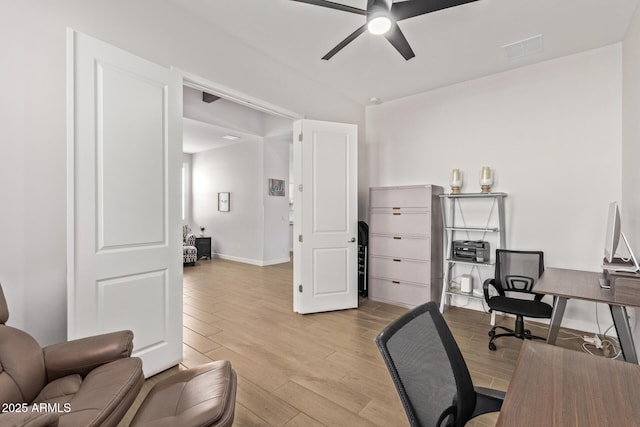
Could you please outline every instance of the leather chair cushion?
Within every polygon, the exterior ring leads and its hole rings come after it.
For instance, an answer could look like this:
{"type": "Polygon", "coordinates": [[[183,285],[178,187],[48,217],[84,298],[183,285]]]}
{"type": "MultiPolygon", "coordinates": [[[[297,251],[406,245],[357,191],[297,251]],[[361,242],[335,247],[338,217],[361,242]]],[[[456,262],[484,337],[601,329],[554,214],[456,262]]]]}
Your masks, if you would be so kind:
{"type": "Polygon", "coordinates": [[[6,402],[21,403],[26,402],[30,404],[46,384],[46,377],[42,349],[35,339],[23,331],[4,325],[0,325],[0,402],[6,402]]]}
{"type": "Polygon", "coordinates": [[[220,360],[194,368],[182,371],[156,384],[151,390],[138,411],[129,427],[164,427],[231,426],[234,418],[237,377],[229,361],[225,360],[220,360]]]}
{"type": "Polygon", "coordinates": [[[71,375],[54,380],[47,384],[35,399],[35,402],[50,403],[66,403],[79,391],[82,381],[82,377],[79,375],[71,375]]]}
{"type": "Polygon", "coordinates": [[[6,412],[4,413],[0,413],[0,426],[13,427],[58,427],[59,423],[59,416],[57,413],[49,412],[6,412]]]}
{"type": "Polygon", "coordinates": [[[80,385],[78,391],[68,401],[72,412],[60,414],[59,427],[86,426],[90,425],[103,426],[115,426],[134,401],[144,382],[142,371],[142,361],[136,357],[131,357],[108,363],[93,370],[86,376],[80,385]]]}

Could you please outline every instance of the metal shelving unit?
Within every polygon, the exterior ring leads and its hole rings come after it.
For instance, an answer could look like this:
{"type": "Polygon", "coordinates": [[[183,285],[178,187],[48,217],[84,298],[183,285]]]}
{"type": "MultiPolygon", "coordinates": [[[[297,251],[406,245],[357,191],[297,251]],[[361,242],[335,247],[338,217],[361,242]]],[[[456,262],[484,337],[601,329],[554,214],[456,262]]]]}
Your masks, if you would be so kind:
{"type": "Polygon", "coordinates": [[[462,296],[478,300],[484,300],[484,296],[471,293],[462,292],[459,288],[452,287],[452,271],[455,265],[465,265],[474,268],[495,267],[493,256],[496,248],[492,246],[490,260],[486,262],[476,262],[452,259],[452,243],[457,233],[465,233],[467,240],[476,240],[471,237],[480,236],[482,240],[488,233],[497,235],[498,248],[506,248],[505,205],[504,200],[507,193],[495,193],[472,193],[446,194],[440,195],[444,230],[443,234],[444,244],[443,286],[440,307],[440,312],[444,311],[444,306],[450,304],[451,296],[462,296]],[[464,223],[464,217],[462,213],[462,207],[464,200],[477,199],[494,200],[487,214],[487,224],[483,226],[470,226],[464,223]],[[497,205],[497,225],[488,225],[492,220],[494,210],[497,205]]]}

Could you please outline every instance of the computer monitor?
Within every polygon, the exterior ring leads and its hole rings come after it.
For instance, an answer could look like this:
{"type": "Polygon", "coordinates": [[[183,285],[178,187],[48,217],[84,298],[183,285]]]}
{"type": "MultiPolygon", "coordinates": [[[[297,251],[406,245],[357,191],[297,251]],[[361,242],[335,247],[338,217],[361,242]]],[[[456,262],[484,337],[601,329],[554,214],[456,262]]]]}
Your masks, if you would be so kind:
{"type": "Polygon", "coordinates": [[[620,231],[620,216],[618,206],[616,202],[612,202],[609,206],[608,217],[605,239],[604,252],[604,256],[607,263],[612,263],[619,243],[620,231]]]}
{"type": "Polygon", "coordinates": [[[640,267],[636,258],[624,234],[621,230],[621,221],[618,206],[616,202],[612,202],[609,206],[608,219],[605,238],[604,255],[605,261],[603,266],[603,270],[619,272],[635,272],[640,271],[640,267]],[[629,258],[614,258],[621,237],[629,254],[629,258]]]}

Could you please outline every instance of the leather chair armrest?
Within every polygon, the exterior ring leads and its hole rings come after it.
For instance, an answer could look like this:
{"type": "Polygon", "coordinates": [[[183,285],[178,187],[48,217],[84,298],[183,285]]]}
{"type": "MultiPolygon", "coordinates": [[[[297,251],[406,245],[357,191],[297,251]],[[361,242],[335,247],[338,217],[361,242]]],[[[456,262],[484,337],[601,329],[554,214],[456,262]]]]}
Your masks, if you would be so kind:
{"type": "Polygon", "coordinates": [[[78,374],[83,377],[96,367],[123,358],[130,357],[133,347],[133,331],[119,331],[111,333],[88,337],[48,346],[43,348],[45,367],[49,381],[71,374],[78,374]]]}
{"type": "Polygon", "coordinates": [[[0,413],[0,425],[3,426],[26,427],[57,427],[59,423],[59,416],[57,413],[49,412],[31,412],[31,406],[28,407],[29,412],[8,412],[0,413]]]}

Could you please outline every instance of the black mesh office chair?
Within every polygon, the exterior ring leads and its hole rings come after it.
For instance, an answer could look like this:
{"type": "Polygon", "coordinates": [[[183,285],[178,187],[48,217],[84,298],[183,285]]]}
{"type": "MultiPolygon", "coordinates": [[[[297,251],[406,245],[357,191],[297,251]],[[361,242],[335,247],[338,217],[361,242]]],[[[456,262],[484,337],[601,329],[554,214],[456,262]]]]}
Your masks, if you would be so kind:
{"type": "Polygon", "coordinates": [[[412,427],[424,426],[435,427],[460,427],[473,417],[486,413],[500,410],[505,392],[482,388],[474,388],[467,366],[457,345],[435,302],[429,302],[412,310],[390,324],[377,336],[375,340],[390,373],[412,427]]]}
{"type": "Polygon", "coordinates": [[[552,308],[549,304],[542,302],[543,295],[533,292],[534,284],[542,274],[544,270],[543,252],[537,251],[514,251],[497,249],[496,254],[495,277],[484,282],[483,287],[485,299],[491,311],[497,311],[516,315],[515,329],[511,329],[501,326],[494,326],[489,333],[490,338],[489,347],[492,352],[496,350],[495,340],[500,337],[507,336],[514,336],[521,339],[547,339],[532,334],[530,330],[524,328],[524,317],[539,318],[551,318],[552,308]],[[533,299],[522,299],[508,296],[516,294],[520,295],[527,294],[532,295],[533,299]],[[490,295],[489,286],[491,286],[497,291],[498,295],[490,295]],[[496,334],[496,328],[504,329],[506,333],[496,334]]]}

